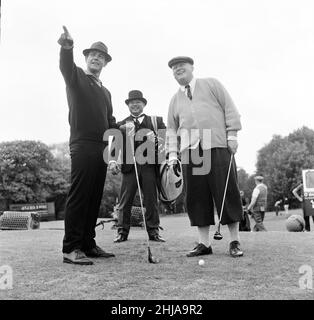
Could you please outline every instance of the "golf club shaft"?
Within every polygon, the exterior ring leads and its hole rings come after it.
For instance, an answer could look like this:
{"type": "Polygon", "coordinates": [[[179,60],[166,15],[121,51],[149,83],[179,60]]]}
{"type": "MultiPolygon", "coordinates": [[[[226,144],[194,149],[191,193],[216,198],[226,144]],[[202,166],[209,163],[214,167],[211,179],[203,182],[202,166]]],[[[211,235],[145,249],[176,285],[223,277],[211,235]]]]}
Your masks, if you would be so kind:
{"type": "Polygon", "coordinates": [[[231,153],[230,161],[227,175],[225,186],[223,197],[220,213],[219,218],[218,227],[219,232],[220,230],[220,224],[223,210],[224,206],[226,193],[229,179],[230,172],[233,158],[233,153],[231,153]]]}
{"type": "Polygon", "coordinates": [[[138,173],[136,160],[135,155],[135,150],[133,141],[132,136],[130,136],[132,153],[134,166],[138,189],[140,199],[141,209],[142,214],[143,218],[144,227],[146,232],[146,238],[148,249],[149,247],[149,239],[148,235],[146,222],[145,217],[143,202],[142,197],[140,185],[139,181],[139,177],[138,173]]]}

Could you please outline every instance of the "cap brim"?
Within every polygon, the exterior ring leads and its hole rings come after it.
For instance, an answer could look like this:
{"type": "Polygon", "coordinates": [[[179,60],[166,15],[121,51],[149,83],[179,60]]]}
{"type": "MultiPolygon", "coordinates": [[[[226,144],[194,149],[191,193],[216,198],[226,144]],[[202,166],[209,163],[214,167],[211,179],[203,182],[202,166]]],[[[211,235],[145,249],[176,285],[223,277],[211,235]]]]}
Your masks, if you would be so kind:
{"type": "Polygon", "coordinates": [[[83,55],[86,56],[88,55],[90,51],[96,51],[100,52],[105,55],[105,58],[107,62],[110,62],[112,59],[112,57],[107,53],[101,50],[95,49],[86,49],[84,50],[83,51],[83,55]]]}
{"type": "Polygon", "coordinates": [[[125,103],[128,105],[129,102],[133,100],[142,100],[140,101],[144,102],[145,106],[147,104],[147,100],[144,98],[131,98],[133,99],[129,99],[125,100],[125,103]]]}
{"type": "Polygon", "coordinates": [[[189,59],[185,59],[181,58],[183,59],[178,59],[170,60],[168,64],[169,68],[172,68],[175,64],[182,63],[188,63],[192,65],[194,64],[194,61],[189,59]]]}

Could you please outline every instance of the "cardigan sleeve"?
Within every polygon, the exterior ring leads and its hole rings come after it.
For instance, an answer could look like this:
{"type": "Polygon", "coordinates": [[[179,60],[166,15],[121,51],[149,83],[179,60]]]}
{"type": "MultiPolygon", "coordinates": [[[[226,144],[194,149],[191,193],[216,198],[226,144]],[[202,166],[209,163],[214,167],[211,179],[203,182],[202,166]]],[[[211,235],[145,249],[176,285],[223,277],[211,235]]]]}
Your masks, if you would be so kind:
{"type": "Polygon", "coordinates": [[[214,92],[214,94],[216,98],[223,110],[225,115],[225,122],[227,134],[227,136],[232,136],[230,135],[236,136],[238,131],[242,129],[242,127],[240,119],[240,115],[231,97],[227,91],[221,83],[216,79],[212,79],[211,83],[212,85],[211,86],[214,92]]]}
{"type": "Polygon", "coordinates": [[[169,159],[173,157],[176,158],[179,151],[178,146],[178,139],[177,134],[179,127],[179,118],[176,111],[175,99],[175,95],[171,101],[169,106],[168,113],[167,122],[166,143],[166,152],[169,156],[169,159]]]}

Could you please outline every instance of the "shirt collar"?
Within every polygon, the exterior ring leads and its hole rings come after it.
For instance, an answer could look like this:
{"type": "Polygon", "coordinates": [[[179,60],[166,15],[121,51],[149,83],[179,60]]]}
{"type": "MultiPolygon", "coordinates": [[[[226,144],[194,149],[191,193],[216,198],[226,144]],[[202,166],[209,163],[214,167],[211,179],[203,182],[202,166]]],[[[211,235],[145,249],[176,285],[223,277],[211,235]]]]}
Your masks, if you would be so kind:
{"type": "Polygon", "coordinates": [[[84,70],[85,74],[93,78],[93,80],[95,80],[99,86],[102,86],[102,83],[100,79],[98,78],[93,74],[87,70],[84,70]]]}
{"type": "Polygon", "coordinates": [[[131,115],[132,118],[137,118],[137,119],[145,116],[145,114],[143,113],[139,114],[141,115],[136,116],[132,114],[131,115]]]}
{"type": "MultiPolygon", "coordinates": [[[[189,84],[190,86],[191,92],[193,92],[195,87],[196,82],[196,78],[193,77],[189,84]]],[[[185,92],[185,89],[186,91],[185,85],[181,85],[180,88],[181,91],[185,92]]]]}

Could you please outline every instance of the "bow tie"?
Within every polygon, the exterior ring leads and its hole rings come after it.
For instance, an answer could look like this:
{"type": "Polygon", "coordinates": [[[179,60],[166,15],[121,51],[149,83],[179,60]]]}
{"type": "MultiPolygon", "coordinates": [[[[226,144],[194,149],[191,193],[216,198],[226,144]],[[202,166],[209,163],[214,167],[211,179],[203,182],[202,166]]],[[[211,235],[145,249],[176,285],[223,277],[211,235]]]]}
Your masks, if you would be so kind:
{"type": "Polygon", "coordinates": [[[132,119],[136,121],[137,120],[145,116],[145,114],[141,114],[140,116],[135,116],[131,115],[131,117],[134,118],[132,119]]]}

